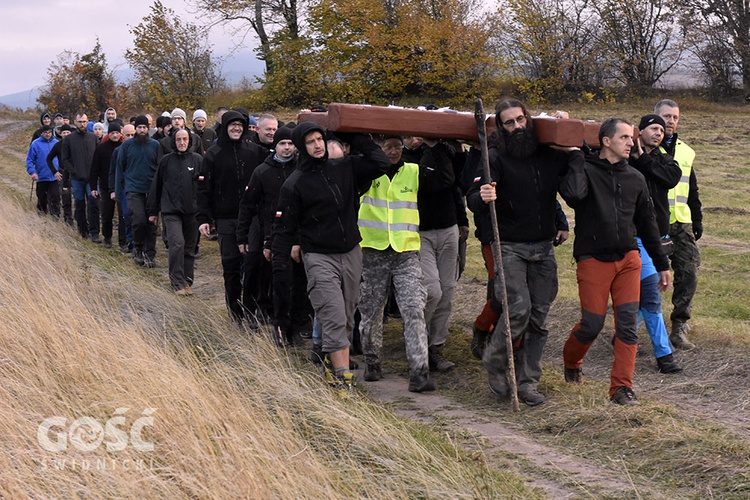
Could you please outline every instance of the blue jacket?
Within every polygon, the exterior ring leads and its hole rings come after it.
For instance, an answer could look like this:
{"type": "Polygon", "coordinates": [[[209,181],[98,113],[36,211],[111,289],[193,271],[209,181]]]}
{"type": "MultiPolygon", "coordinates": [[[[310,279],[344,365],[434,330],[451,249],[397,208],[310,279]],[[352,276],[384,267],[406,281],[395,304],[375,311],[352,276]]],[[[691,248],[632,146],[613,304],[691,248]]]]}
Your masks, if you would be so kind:
{"type": "MultiPolygon", "coordinates": [[[[58,141],[52,136],[50,140],[46,140],[41,136],[31,143],[27,156],[26,163],[26,168],[29,175],[38,174],[38,182],[45,182],[56,181],[55,177],[47,165],[46,158],[54,146],[58,141]]],[[[55,157],[53,161],[54,165],[58,168],[58,161],[55,157]]]]}
{"type": "Polygon", "coordinates": [[[119,152],[117,157],[115,187],[115,192],[126,194],[130,192],[139,193],[148,193],[157,167],[157,157],[159,142],[150,138],[142,143],[133,138],[126,141],[118,148],[119,152]]]}

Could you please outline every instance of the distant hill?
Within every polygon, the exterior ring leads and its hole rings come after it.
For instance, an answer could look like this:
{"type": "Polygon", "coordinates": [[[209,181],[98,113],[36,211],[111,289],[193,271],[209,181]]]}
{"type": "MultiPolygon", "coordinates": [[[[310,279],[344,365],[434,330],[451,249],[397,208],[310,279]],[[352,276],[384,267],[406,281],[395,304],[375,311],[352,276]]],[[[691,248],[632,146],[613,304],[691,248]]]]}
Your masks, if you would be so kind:
{"type": "Polygon", "coordinates": [[[36,87],[32,89],[3,96],[0,96],[0,103],[10,108],[20,108],[21,110],[34,109],[37,105],[37,99],[40,93],[40,87],[36,87]]]}
{"type": "MultiPolygon", "coordinates": [[[[223,75],[228,85],[238,85],[244,77],[254,83],[256,77],[261,76],[264,70],[264,63],[256,59],[252,51],[246,51],[227,56],[221,68],[223,75]]],[[[0,97],[0,104],[12,108],[19,108],[23,110],[34,109],[38,106],[37,99],[43,86],[38,86],[28,90],[6,95],[0,97]]],[[[114,70],[115,79],[119,82],[126,82],[134,78],[134,72],[128,67],[114,70]]]]}

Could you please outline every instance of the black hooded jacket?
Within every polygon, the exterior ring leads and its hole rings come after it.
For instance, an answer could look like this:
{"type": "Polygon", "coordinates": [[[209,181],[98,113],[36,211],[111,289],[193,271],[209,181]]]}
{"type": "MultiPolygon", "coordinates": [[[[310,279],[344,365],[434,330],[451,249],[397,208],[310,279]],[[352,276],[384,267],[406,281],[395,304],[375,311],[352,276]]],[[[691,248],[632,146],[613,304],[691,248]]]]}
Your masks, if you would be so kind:
{"type": "Polygon", "coordinates": [[[89,175],[89,182],[91,189],[99,191],[101,196],[109,196],[110,190],[109,178],[111,159],[116,148],[120,146],[123,142],[121,137],[121,140],[116,142],[109,140],[99,144],[95,149],[89,175]]]}
{"type": "Polygon", "coordinates": [[[247,129],[247,121],[239,112],[229,111],[222,116],[222,127],[219,134],[217,144],[208,149],[204,157],[200,174],[198,180],[198,220],[199,224],[209,223],[213,220],[224,219],[238,219],[240,200],[253,172],[258,165],[263,162],[266,156],[261,148],[241,139],[235,141],[231,140],[227,131],[227,127],[230,122],[240,120],[247,129]]]}
{"type": "Polygon", "coordinates": [[[325,138],[325,131],[319,124],[304,122],[293,129],[292,140],[299,153],[296,169],[282,186],[273,232],[272,248],[274,260],[287,258],[293,244],[297,242],[297,234],[303,251],[328,254],[349,252],[362,240],[357,226],[359,194],[373,180],[388,172],[391,164],[381,149],[368,136],[358,135],[343,137],[354,149],[360,151],[362,155],[330,160],[327,155],[320,159],[313,158],[306,151],[305,136],[314,131],[319,131],[325,138]]]}
{"type": "Polygon", "coordinates": [[[40,122],[42,126],[36,130],[33,134],[31,141],[32,142],[41,136],[43,125],[44,127],[44,118],[45,116],[50,118],[50,121],[52,121],[52,117],[51,116],[48,112],[44,112],[40,117],[40,122]]]}
{"type": "Polygon", "coordinates": [[[575,210],[575,236],[573,253],[577,260],[590,257],[609,262],[621,260],[627,252],[638,249],[636,235],[640,236],[644,247],[653,260],[657,271],[669,270],[669,262],[663,251],[650,194],[643,175],[632,167],[624,160],[614,164],[597,156],[589,156],[583,165],[573,163],[560,184],[560,193],[569,206],[575,210]]]}
{"type": "Polygon", "coordinates": [[[171,147],[173,152],[165,155],[159,161],[147,199],[147,214],[152,217],[160,212],[166,215],[189,215],[197,212],[197,182],[203,159],[200,154],[192,152],[192,141],[193,135],[189,133],[189,141],[187,151],[182,153],[177,150],[174,134],[171,136],[172,142],[171,147]]]}
{"type": "MultiPolygon", "coordinates": [[[[496,183],[497,198],[495,202],[500,240],[512,242],[530,242],[551,241],[559,230],[556,213],[556,197],[560,180],[571,165],[584,165],[584,155],[580,150],[567,153],[555,150],[545,145],[539,145],[535,153],[527,158],[520,159],[502,151],[498,143],[503,138],[493,134],[488,152],[491,177],[496,183]]],[[[489,207],[481,198],[480,187],[490,181],[485,179],[484,170],[479,163],[479,155],[471,155],[474,162],[475,179],[467,194],[467,204],[472,212],[483,221],[477,224],[477,235],[483,244],[489,244],[493,238],[492,227],[489,223],[489,207]]]]}
{"type": "Polygon", "coordinates": [[[653,203],[660,235],[668,235],[670,227],[670,213],[668,195],[668,191],[679,183],[682,173],[680,166],[671,155],[660,152],[657,147],[650,153],[642,153],[637,160],[632,155],[628,163],[644,175],[653,203]]]}
{"type": "Polygon", "coordinates": [[[239,218],[236,235],[238,242],[247,242],[251,224],[254,217],[259,215],[259,220],[266,245],[270,245],[271,235],[281,189],[286,180],[296,168],[295,158],[283,164],[275,159],[273,151],[268,156],[263,164],[257,167],[253,173],[249,182],[246,187],[240,203],[239,218]]]}

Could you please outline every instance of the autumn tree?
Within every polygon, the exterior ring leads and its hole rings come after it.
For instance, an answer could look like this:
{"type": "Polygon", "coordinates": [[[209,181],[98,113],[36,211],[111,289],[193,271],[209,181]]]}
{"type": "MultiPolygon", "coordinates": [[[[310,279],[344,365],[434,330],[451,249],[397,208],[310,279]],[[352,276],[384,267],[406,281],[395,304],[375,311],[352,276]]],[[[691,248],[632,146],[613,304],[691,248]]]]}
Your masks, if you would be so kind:
{"type": "Polygon", "coordinates": [[[408,1],[404,0],[320,0],[311,7],[309,16],[310,36],[314,42],[314,69],[328,85],[332,96],[344,100],[385,102],[409,95],[430,99],[448,99],[465,102],[487,89],[496,65],[488,45],[489,33],[493,26],[472,15],[478,4],[472,0],[448,0],[440,2],[429,0],[408,1]]]}
{"type": "MultiPolygon", "coordinates": [[[[743,0],[689,0],[684,7],[690,17],[686,22],[691,28],[692,39],[698,54],[702,54],[704,60],[712,56],[719,56],[729,72],[736,71],[739,75],[745,95],[750,94],[750,4],[743,0]]],[[[706,60],[709,64],[703,63],[704,71],[709,78],[723,77],[729,79],[721,84],[729,89],[733,86],[733,78],[728,72],[723,75],[717,75],[716,70],[725,71],[706,60]]]]}
{"type": "Polygon", "coordinates": [[[666,0],[651,0],[627,3],[611,2],[607,0],[593,0],[593,5],[599,15],[601,32],[598,38],[599,44],[619,63],[615,76],[622,84],[643,88],[650,88],[678,63],[685,49],[686,33],[677,22],[676,9],[680,9],[666,0]]]}
{"type": "Polygon", "coordinates": [[[224,83],[216,63],[212,57],[212,49],[208,39],[207,29],[185,22],[170,9],[163,6],[159,0],[151,6],[151,13],[144,18],[142,23],[129,29],[134,38],[134,48],[126,50],[125,57],[131,67],[135,72],[139,86],[145,93],[151,106],[163,109],[170,109],[177,105],[187,108],[196,108],[203,107],[209,95],[221,89],[224,83]]]}
{"type": "Polygon", "coordinates": [[[56,60],[51,63],[47,70],[48,77],[46,85],[38,98],[38,102],[47,109],[72,113],[84,111],[93,116],[97,115],[109,106],[118,106],[115,80],[111,71],[108,66],[98,38],[92,52],[83,55],[69,50],[64,51],[58,55],[56,60]]]}
{"type": "Polygon", "coordinates": [[[539,102],[559,100],[584,92],[595,92],[610,81],[610,62],[597,43],[597,33],[600,29],[598,17],[591,9],[588,0],[506,0],[498,11],[498,27],[493,33],[498,51],[506,55],[513,63],[509,69],[516,78],[522,91],[531,102],[539,102]]]}
{"type": "Polygon", "coordinates": [[[283,64],[289,61],[284,56],[284,52],[288,53],[290,49],[304,43],[300,40],[299,5],[298,0],[192,0],[192,4],[201,12],[207,14],[211,24],[221,24],[227,26],[240,41],[240,46],[248,35],[254,34],[259,41],[258,56],[266,64],[266,75],[274,72],[278,64],[283,64]],[[285,45],[281,54],[278,53],[280,44],[285,45]]]}

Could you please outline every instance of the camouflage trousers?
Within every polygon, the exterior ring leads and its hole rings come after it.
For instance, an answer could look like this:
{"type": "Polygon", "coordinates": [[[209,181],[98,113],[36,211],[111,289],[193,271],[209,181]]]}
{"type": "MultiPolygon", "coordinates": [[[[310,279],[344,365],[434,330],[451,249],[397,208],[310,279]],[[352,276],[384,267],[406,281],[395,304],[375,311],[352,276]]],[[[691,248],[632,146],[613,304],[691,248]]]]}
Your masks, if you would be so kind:
{"type": "Polygon", "coordinates": [[[404,323],[404,332],[407,360],[412,371],[426,370],[428,366],[428,341],[424,316],[426,293],[422,283],[422,274],[419,255],[416,251],[399,253],[390,248],[382,251],[363,248],[363,264],[362,281],[359,309],[361,315],[360,330],[365,361],[369,364],[379,363],[383,342],[383,312],[392,281],[396,298],[404,323]]]}
{"type": "Polygon", "coordinates": [[[676,222],[670,225],[670,236],[674,243],[674,252],[670,257],[672,268],[674,272],[672,302],[674,308],[670,318],[672,322],[687,322],[691,316],[691,304],[697,288],[697,272],[701,262],[699,249],[692,231],[692,224],[676,222]]]}

